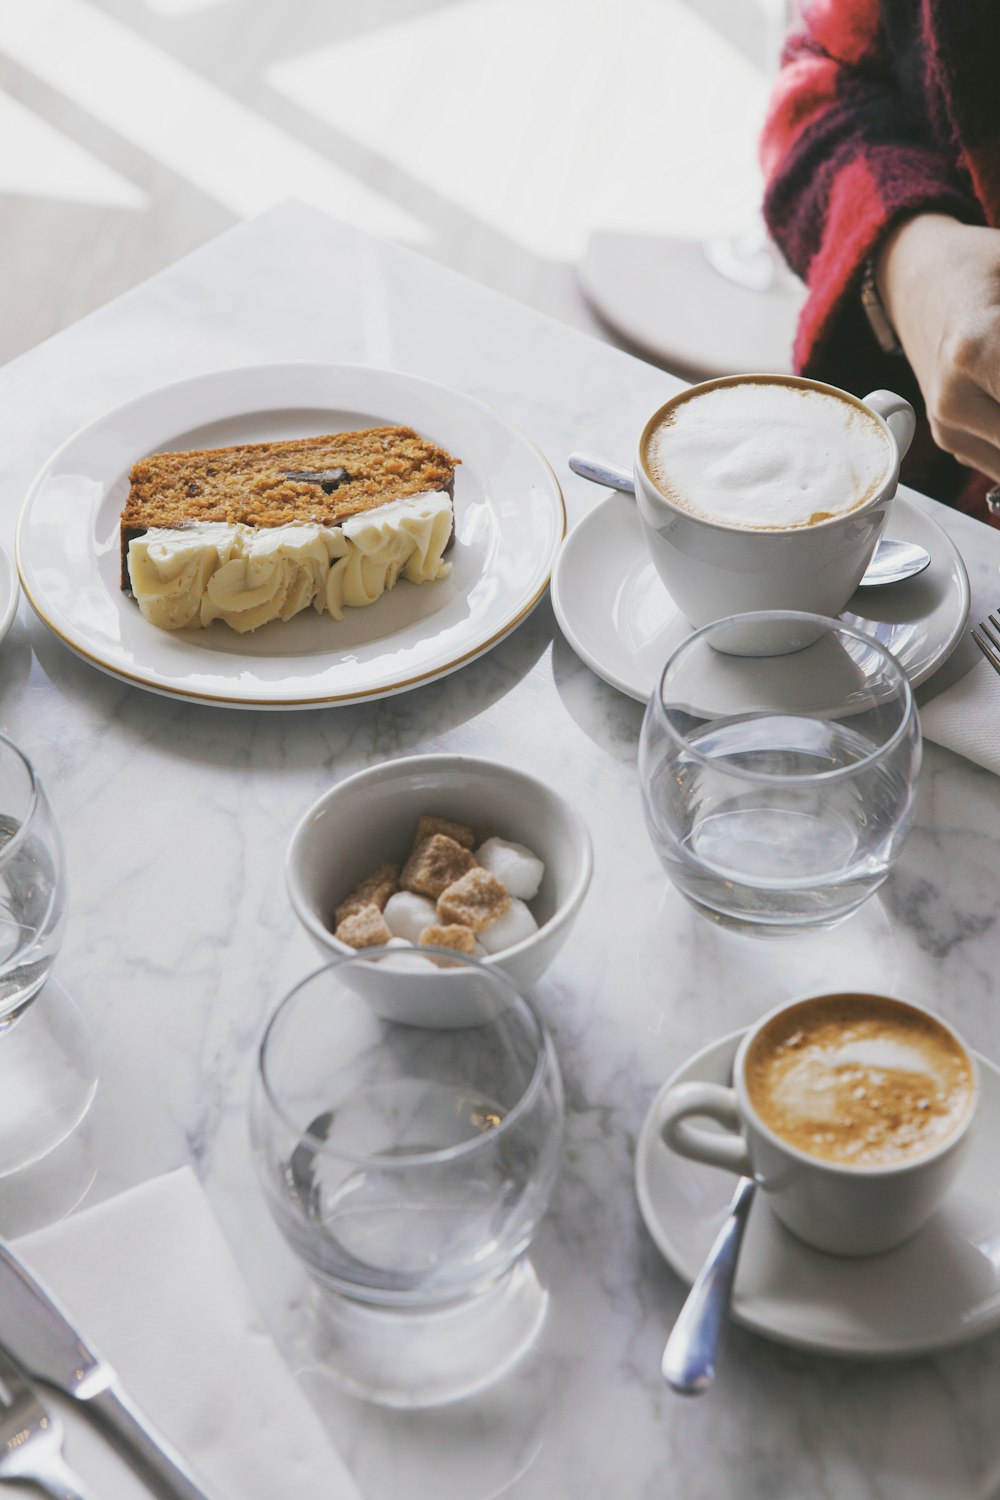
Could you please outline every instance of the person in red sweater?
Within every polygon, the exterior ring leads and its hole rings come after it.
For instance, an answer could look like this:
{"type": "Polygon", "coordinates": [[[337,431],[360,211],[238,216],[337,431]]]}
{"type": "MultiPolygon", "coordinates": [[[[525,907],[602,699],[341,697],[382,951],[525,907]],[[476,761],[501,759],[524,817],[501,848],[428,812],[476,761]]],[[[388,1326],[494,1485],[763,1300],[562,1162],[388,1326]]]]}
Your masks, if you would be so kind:
{"type": "Polygon", "coordinates": [[[860,394],[883,385],[909,397],[925,420],[903,472],[907,482],[984,520],[1000,523],[985,497],[1000,477],[1000,2],[984,0],[803,0],[800,22],[787,39],[760,146],[766,185],[764,212],[771,235],[809,290],[793,348],[795,370],[860,394]]]}

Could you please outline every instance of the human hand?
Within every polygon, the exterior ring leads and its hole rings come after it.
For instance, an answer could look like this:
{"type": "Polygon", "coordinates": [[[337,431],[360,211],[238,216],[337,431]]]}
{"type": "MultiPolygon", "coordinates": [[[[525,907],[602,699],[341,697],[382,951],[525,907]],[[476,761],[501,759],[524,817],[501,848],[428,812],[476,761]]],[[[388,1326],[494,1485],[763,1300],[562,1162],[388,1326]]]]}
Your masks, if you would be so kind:
{"type": "Polygon", "coordinates": [[[880,297],[922,391],[934,441],[964,464],[1000,483],[1000,230],[966,225],[946,215],[927,213],[910,218],[891,233],[875,258],[875,275],[880,297]]]}

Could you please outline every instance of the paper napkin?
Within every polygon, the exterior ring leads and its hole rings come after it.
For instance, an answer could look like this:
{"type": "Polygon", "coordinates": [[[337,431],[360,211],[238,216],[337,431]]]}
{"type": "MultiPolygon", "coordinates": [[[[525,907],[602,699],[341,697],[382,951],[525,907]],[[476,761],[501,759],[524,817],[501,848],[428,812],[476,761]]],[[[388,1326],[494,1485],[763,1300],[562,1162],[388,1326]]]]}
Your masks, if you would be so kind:
{"type": "Polygon", "coordinates": [[[1000,677],[985,659],[980,659],[965,674],[921,706],[919,712],[922,729],[926,738],[951,750],[1000,775],[1000,677]]]}
{"type": "MultiPolygon", "coordinates": [[[[185,1167],[16,1241],[16,1251],[56,1296],[83,1334],[112,1365],[125,1391],[196,1470],[214,1500],[360,1500],[358,1490],[254,1310],[241,1274],[194,1174],[185,1167]]],[[[149,1500],[150,1493],[70,1400],[61,1400],[42,1387],[45,1403],[57,1407],[66,1427],[65,1457],[101,1500],[149,1500]]],[[[36,1495],[20,1484],[4,1487],[4,1498],[36,1495]]]]}

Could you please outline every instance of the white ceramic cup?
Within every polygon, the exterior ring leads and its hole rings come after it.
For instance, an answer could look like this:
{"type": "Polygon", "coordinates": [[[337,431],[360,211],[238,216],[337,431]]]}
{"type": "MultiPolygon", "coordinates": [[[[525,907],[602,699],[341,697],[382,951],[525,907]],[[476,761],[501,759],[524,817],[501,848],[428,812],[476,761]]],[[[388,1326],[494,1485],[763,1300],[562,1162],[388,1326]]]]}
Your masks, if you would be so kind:
{"type": "Polygon", "coordinates": [[[696,627],[736,613],[778,609],[804,611],[836,617],[857,588],[884,529],[898,482],[900,464],[916,429],[913,409],[905,399],[886,391],[875,391],[859,402],[857,398],[832,386],[799,377],[755,374],[714,379],[678,393],[651,415],[640,436],[634,464],[636,500],[646,545],[659,576],[684,616],[696,627]],[[654,483],[643,460],[649,435],[676,403],[715,388],[746,383],[782,384],[814,390],[865,408],[884,430],[891,447],[892,460],[883,484],[859,507],[821,522],[784,529],[748,529],[712,521],[674,503],[654,483]]]}
{"type": "MultiPolygon", "coordinates": [[[[668,1092],[661,1108],[660,1129],[666,1146],[687,1158],[754,1178],[776,1216],[800,1239],[817,1249],[844,1256],[870,1255],[894,1248],[912,1236],[940,1205],[960,1166],[977,1111],[978,1083],[974,1059],[953,1029],[936,1014],[931,1018],[955,1039],[970,1064],[973,1081],[972,1104],[953,1133],[931,1152],[887,1165],[844,1165],[809,1155],[781,1138],[762,1121],[749,1098],[745,1074],[746,1057],[755,1037],[775,1016],[806,999],[829,1000],[829,995],[789,1001],[771,1011],[744,1035],[734,1060],[733,1087],[698,1081],[683,1082],[668,1092]],[[723,1132],[691,1123],[704,1117],[723,1127],[723,1132]]],[[[924,1008],[900,1000],[899,1005],[918,1012],[924,1008]]],[[[880,1005],[890,997],[877,996],[880,1005]]]]}

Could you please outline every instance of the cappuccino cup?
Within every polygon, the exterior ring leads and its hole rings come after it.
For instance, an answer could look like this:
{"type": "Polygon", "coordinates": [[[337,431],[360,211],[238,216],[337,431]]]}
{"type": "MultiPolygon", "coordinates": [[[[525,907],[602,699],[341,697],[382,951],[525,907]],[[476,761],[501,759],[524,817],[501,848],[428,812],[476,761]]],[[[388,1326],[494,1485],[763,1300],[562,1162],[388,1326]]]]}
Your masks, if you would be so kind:
{"type": "Polygon", "coordinates": [[[698,1080],[681,1083],[666,1093],[659,1124],[666,1147],[688,1158],[754,1178],[776,1216],[800,1239],[817,1249],[846,1257],[889,1251],[911,1237],[934,1212],[957,1174],[975,1117],[978,1089],[974,1060],[956,1032],[937,1016],[911,1003],[878,995],[847,993],[812,997],[783,1004],[746,1033],[735,1056],[732,1088],[698,1080]],[[702,1117],[715,1122],[715,1128],[692,1123],[702,1117]]]}
{"type": "Polygon", "coordinates": [[[696,628],[737,613],[781,609],[837,616],[859,584],[884,529],[897,487],[901,460],[912,440],[916,420],[909,402],[886,391],[874,391],[863,400],[819,381],[781,375],[744,375],[710,380],[679,392],[652,415],[640,435],[635,461],[636,500],[644,539],[659,576],[682,613],[696,628]]]}

